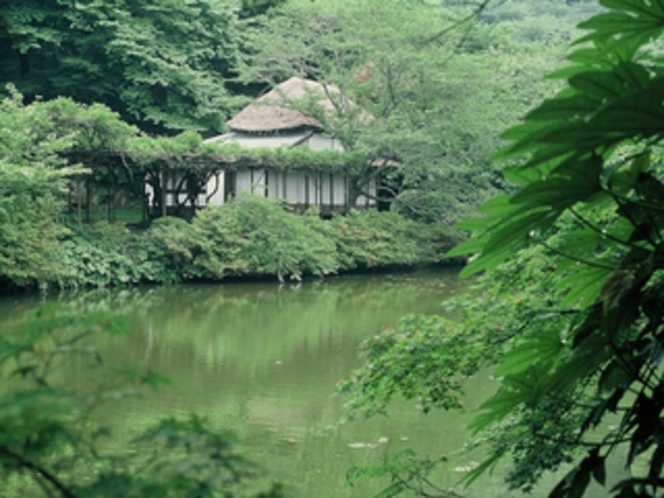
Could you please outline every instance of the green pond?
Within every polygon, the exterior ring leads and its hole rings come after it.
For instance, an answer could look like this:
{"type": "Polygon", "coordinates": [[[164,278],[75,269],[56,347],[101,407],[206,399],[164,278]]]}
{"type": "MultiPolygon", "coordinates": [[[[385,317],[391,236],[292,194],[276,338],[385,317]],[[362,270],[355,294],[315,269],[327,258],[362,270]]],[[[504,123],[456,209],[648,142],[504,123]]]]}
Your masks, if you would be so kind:
{"type": "MultiPolygon", "coordinates": [[[[81,311],[112,310],[128,314],[136,320],[136,332],[127,338],[116,338],[105,345],[107,361],[145,365],[168,376],[175,385],[161,388],[159,393],[106,406],[98,416],[102,422],[113,424],[120,431],[136,432],[161,416],[185,416],[193,411],[208,417],[217,427],[236,431],[248,456],[269,468],[275,477],[286,484],[291,497],[370,497],[388,484],[390,480],[363,481],[349,487],[344,477],[351,466],[380,462],[383,457],[409,447],[426,457],[448,456],[434,479],[445,488],[452,488],[481,455],[464,452],[465,428],[475,406],[497,388],[488,372],[466,381],[468,397],[466,413],[420,413],[414,402],[396,401],[389,416],[339,425],[344,414],[342,397],[335,395],[335,385],[363,363],[357,347],[362,340],[397,322],[406,313],[442,313],[441,301],[464,290],[466,283],[458,281],[454,271],[430,270],[418,272],[338,277],[292,285],[272,283],[235,283],[90,292],[52,297],[81,311]]],[[[453,488],[468,498],[517,496],[501,486],[500,470],[469,489],[453,488]]],[[[40,296],[0,299],[0,317],[9,320],[38,305],[40,296]]],[[[86,366],[73,363],[65,374],[74,383],[86,383],[86,366]]],[[[532,496],[546,495],[538,490],[532,496]]]]}

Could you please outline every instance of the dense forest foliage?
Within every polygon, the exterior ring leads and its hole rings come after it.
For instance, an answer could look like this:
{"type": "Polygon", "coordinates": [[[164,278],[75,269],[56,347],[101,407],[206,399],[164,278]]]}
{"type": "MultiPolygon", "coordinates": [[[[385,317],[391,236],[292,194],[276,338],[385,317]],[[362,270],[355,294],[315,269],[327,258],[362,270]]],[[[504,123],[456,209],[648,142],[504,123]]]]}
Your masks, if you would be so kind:
{"type": "MultiPolygon", "coordinates": [[[[202,0],[195,2],[117,2],[10,2],[2,7],[0,81],[5,97],[0,125],[6,210],[3,214],[1,274],[4,284],[77,286],[175,280],[168,271],[139,270],[155,253],[150,247],[124,259],[115,256],[116,251],[85,237],[100,230],[82,230],[80,220],[96,208],[98,217],[116,218],[115,207],[144,210],[145,183],[157,188],[163,167],[184,171],[201,184],[210,176],[199,166],[211,157],[200,138],[224,131],[225,121],[256,95],[295,74],[339,88],[341,97],[357,104],[330,115],[302,102],[297,105],[323,122],[327,132],[339,137],[347,152],[344,160],[296,151],[266,159],[267,153],[245,159],[256,162],[272,161],[283,167],[308,161],[320,168],[345,168],[358,192],[380,174],[394,211],[413,221],[449,225],[470,214],[480,202],[509,186],[487,158],[499,147],[498,133],[556,87],[540,78],[560,65],[576,21],[598,6],[590,2],[567,4],[553,1],[536,7],[527,2],[489,2],[476,23],[473,10],[451,1],[442,6],[410,2],[245,2],[238,4],[223,0],[202,0]],[[536,29],[544,11],[558,34],[536,29]],[[373,119],[358,126],[357,110],[370,113],[373,119]],[[384,165],[400,164],[400,168],[374,166],[378,157],[384,165]],[[74,260],[94,263],[71,267],[74,260]]],[[[231,260],[226,266],[244,275],[253,266],[231,260]]],[[[396,261],[434,261],[405,254],[396,261]]],[[[330,269],[359,266],[336,263],[330,269]]],[[[226,272],[196,273],[208,277],[226,272]]]]}
{"type": "MultiPolygon", "coordinates": [[[[348,395],[351,416],[369,416],[387,411],[391,397],[417,398],[424,411],[462,407],[463,377],[495,363],[503,385],[472,424],[478,443],[488,448],[488,459],[466,478],[470,482],[508,454],[513,459],[507,485],[528,492],[544,473],[563,468],[569,473],[550,494],[557,498],[582,497],[590,481],[607,484],[607,462],[626,447],[622,465],[634,473],[607,493],[622,497],[661,497],[664,448],[662,441],[662,220],[661,129],[664,96],[660,44],[664,23],[662,2],[646,0],[491,0],[472,5],[462,1],[332,0],[243,1],[215,0],[37,2],[8,0],[0,13],[0,283],[3,289],[102,286],[263,275],[297,279],[349,269],[435,261],[460,235],[453,223],[479,213],[458,226],[476,234],[448,255],[475,255],[463,274],[484,272],[477,282],[478,298],[461,297],[449,304],[460,309],[460,320],[411,316],[398,330],[377,336],[364,345],[370,361],[340,388],[348,395]],[[206,146],[202,139],[225,131],[225,121],[253,98],[295,74],[337,89],[334,113],[323,113],[314,101],[291,103],[320,121],[345,147],[347,159],[285,151],[239,155],[244,163],[272,162],[280,168],[308,160],[323,168],[348,167],[358,188],[378,173],[384,176],[393,212],[355,212],[323,221],[316,211],[297,216],[287,207],[254,197],[241,198],[220,208],[204,208],[188,220],[144,214],[128,225],[112,219],[114,202],[141,209],[144,185],[165,166],[193,173],[212,161],[227,167],[232,150],[206,146]],[[87,207],[108,208],[101,222],[82,223],[81,184],[87,183],[87,207]],[[366,168],[378,158],[399,168],[366,168]],[[619,423],[597,436],[610,415],[619,423]]],[[[47,496],[190,496],[243,495],[238,485],[261,472],[235,453],[228,437],[211,432],[200,419],[165,422],[137,441],[158,453],[161,444],[174,452],[162,464],[96,453],[96,433],[83,423],[106,386],[82,398],[50,378],[51,357],[76,353],[79,337],[125,329],[107,317],[83,318],[42,311],[2,339],[2,375],[21,379],[19,390],[2,397],[0,451],[1,476],[29,480],[47,496]],[[95,482],[81,483],[75,469],[81,460],[103,469],[95,482]],[[182,464],[197,471],[183,474],[182,464]]],[[[392,480],[382,495],[441,493],[430,478],[436,465],[405,453],[386,464],[351,469],[349,480],[386,475],[392,480]]],[[[149,372],[124,371],[119,383],[154,386],[163,380],[149,372]]],[[[281,496],[279,486],[268,486],[254,496],[281,496]]]]}

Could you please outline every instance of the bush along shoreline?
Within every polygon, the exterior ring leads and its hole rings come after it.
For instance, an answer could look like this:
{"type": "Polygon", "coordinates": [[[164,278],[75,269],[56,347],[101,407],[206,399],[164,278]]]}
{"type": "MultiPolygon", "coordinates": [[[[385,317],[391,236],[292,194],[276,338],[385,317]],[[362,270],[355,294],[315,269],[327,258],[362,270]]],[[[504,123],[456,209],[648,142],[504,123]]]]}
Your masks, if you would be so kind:
{"type": "Polygon", "coordinates": [[[192,221],[171,217],[156,219],[148,229],[140,231],[131,230],[121,223],[98,222],[64,230],[56,247],[52,247],[48,256],[50,263],[49,272],[44,272],[42,268],[24,268],[20,278],[12,278],[12,273],[0,271],[0,294],[38,288],[44,290],[94,288],[154,284],[219,281],[230,278],[275,278],[282,282],[286,280],[300,280],[307,276],[322,276],[351,271],[362,271],[385,268],[400,268],[441,263],[442,254],[460,240],[458,233],[450,227],[413,221],[393,212],[353,211],[344,216],[336,215],[327,220],[321,219],[317,210],[312,209],[302,214],[290,213],[287,206],[257,196],[245,196],[219,207],[208,207],[196,213],[192,221]]]}

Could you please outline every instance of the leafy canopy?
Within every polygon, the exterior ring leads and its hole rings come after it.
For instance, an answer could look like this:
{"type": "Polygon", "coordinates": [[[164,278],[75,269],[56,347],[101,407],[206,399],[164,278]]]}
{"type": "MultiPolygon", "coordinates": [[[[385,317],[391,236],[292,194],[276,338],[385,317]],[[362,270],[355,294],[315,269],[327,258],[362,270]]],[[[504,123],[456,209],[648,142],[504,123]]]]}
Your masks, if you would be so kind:
{"type": "MultiPolygon", "coordinates": [[[[581,459],[550,495],[556,497],[581,496],[591,478],[604,484],[606,461],[621,443],[629,445],[624,463],[628,468],[643,457],[646,470],[619,483],[611,492],[617,496],[657,496],[661,493],[664,449],[661,422],[664,410],[661,352],[664,341],[664,321],[660,310],[664,291],[662,277],[664,246],[664,190],[661,157],[664,87],[662,60],[652,49],[664,31],[664,4],[640,0],[601,0],[607,10],[579,25],[590,32],[575,42],[576,48],[569,57],[572,65],[552,76],[568,80],[564,89],[525,116],[525,122],[502,135],[512,143],[496,155],[496,159],[526,158],[504,170],[507,177],[520,187],[515,193],[493,200],[482,209],[487,216],[464,223],[479,236],[455,249],[449,254],[479,253],[463,271],[463,275],[494,269],[516,251],[529,245],[542,244],[554,264],[547,277],[552,287],[550,293],[560,297],[551,310],[572,315],[574,320],[558,319],[557,348],[542,348],[543,332],[536,327],[527,327],[521,343],[507,354],[498,372],[505,375],[500,392],[488,402],[471,426],[477,430],[521,412],[524,421],[551,402],[567,403],[567,410],[578,415],[581,431],[570,444],[583,449],[581,459]],[[591,432],[615,412],[621,422],[599,440],[591,432]],[[529,352],[528,361],[523,361],[523,353],[529,352]]],[[[492,460],[513,449],[515,445],[494,449],[492,460]]],[[[537,444],[536,430],[530,444],[537,444]]]]}
{"type": "Polygon", "coordinates": [[[600,0],[605,10],[579,25],[588,32],[573,45],[569,66],[550,75],[565,82],[563,89],[527,114],[522,123],[502,134],[511,143],[494,156],[505,163],[504,176],[517,186],[514,192],[490,200],[479,209],[482,216],[459,224],[476,235],[450,252],[449,256],[473,255],[461,275],[481,274],[483,293],[460,323],[420,320],[406,322],[393,339],[381,338],[375,347],[369,345],[372,362],[348,385],[355,408],[372,410],[395,393],[426,400],[425,407],[445,407],[459,399],[457,386],[447,372],[467,373],[467,368],[499,360],[497,375],[502,376],[500,391],[483,405],[471,425],[477,441],[489,447],[489,457],[466,477],[470,483],[506,455],[513,457],[508,485],[528,492],[544,473],[566,467],[569,471],[549,495],[556,498],[582,497],[591,481],[610,486],[605,493],[620,497],[660,497],[664,486],[664,369],[662,365],[664,340],[664,180],[661,147],[664,137],[664,60],[659,49],[664,31],[664,3],[650,0],[600,0]],[[469,340],[473,333],[484,347],[479,353],[474,348],[446,360],[447,341],[469,340]],[[418,356],[424,366],[403,370],[403,354],[423,340],[434,349],[418,356]],[[630,471],[616,482],[610,468],[615,464],[630,471]],[[439,376],[432,376],[427,367],[443,361],[439,376]]]}
{"type": "Polygon", "coordinates": [[[148,132],[172,133],[188,129],[211,132],[223,130],[224,123],[236,106],[235,100],[227,88],[227,81],[238,53],[237,8],[233,2],[221,0],[128,1],[124,0],[71,2],[67,0],[56,0],[46,3],[33,0],[9,0],[2,3],[3,22],[0,26],[0,56],[3,60],[0,87],[10,82],[31,99],[40,96],[46,99],[67,96],[88,104],[103,103],[122,115],[124,120],[139,125],[148,132]]]}
{"type": "Polygon", "coordinates": [[[293,1],[256,19],[244,34],[246,51],[242,56],[239,71],[241,81],[272,87],[294,75],[317,81],[326,87],[335,109],[326,112],[314,99],[289,104],[321,121],[327,133],[338,137],[346,152],[359,153],[368,160],[350,169],[352,195],[367,194],[367,186],[378,177],[386,178],[378,196],[391,200],[400,211],[413,218],[450,224],[471,212],[472,208],[505,185],[487,159],[498,145],[497,130],[516,122],[519,116],[543,97],[551,83],[531,83],[557,67],[562,53],[561,48],[535,44],[518,43],[506,29],[472,21],[473,16],[467,5],[455,7],[428,2],[362,0],[357,1],[293,1]]]}

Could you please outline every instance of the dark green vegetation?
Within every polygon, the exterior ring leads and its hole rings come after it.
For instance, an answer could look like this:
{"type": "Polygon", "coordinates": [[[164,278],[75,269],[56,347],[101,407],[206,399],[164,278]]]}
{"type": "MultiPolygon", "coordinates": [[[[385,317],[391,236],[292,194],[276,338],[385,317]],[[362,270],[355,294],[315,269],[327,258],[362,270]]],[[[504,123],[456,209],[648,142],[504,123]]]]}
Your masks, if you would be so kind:
{"type": "MultiPolygon", "coordinates": [[[[632,0],[601,0],[606,10],[581,24],[586,31],[569,56],[569,66],[551,76],[565,81],[564,89],[524,116],[524,123],[504,133],[510,144],[495,156],[506,163],[505,176],[518,187],[513,193],[494,198],[479,209],[485,215],[460,224],[477,235],[448,254],[478,254],[462,273],[468,275],[486,270],[476,287],[481,299],[456,300],[465,315],[457,322],[435,317],[413,319],[395,332],[366,343],[371,362],[343,387],[351,396],[351,406],[358,414],[380,412],[395,394],[420,399],[424,410],[455,407],[463,402],[457,376],[472,374],[482,365],[499,363],[496,375],[502,377],[499,393],[485,402],[470,427],[477,433],[474,443],[486,446],[488,458],[467,476],[469,482],[507,456],[512,458],[512,471],[506,480],[512,488],[529,491],[545,472],[563,469],[568,473],[549,494],[555,498],[584,496],[591,481],[609,485],[604,495],[623,497],[660,497],[664,490],[664,378],[662,365],[664,338],[664,258],[664,181],[661,152],[664,117],[664,70],[660,50],[664,24],[664,3],[656,1],[632,0]],[[630,474],[618,483],[607,471],[608,461],[618,461],[630,474]]],[[[356,468],[350,477],[391,473],[393,482],[383,496],[393,496],[411,488],[423,496],[431,492],[431,461],[356,468]]]]}
{"type": "Polygon", "coordinates": [[[14,83],[20,91],[31,98],[38,96],[48,100],[60,96],[70,96],[83,103],[103,103],[122,115],[128,122],[139,124],[147,131],[160,132],[187,129],[220,130],[234,107],[233,99],[226,82],[238,53],[237,12],[231,3],[210,1],[182,2],[143,1],[75,2],[55,0],[46,4],[39,1],[10,0],[2,3],[3,25],[0,29],[1,81],[14,83]]]}

